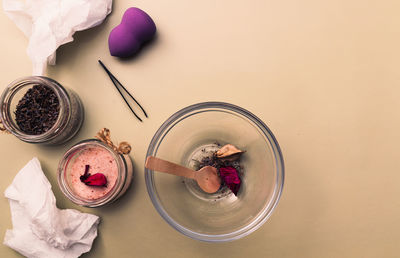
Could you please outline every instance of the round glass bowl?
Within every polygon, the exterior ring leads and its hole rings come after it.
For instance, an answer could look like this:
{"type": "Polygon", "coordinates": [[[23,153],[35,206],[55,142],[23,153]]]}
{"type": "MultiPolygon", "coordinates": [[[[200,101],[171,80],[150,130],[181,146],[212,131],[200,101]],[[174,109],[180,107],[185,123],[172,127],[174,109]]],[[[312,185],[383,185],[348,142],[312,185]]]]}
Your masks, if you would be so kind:
{"type": "Polygon", "coordinates": [[[130,184],[132,179],[133,167],[130,157],[126,155],[119,154],[106,144],[96,139],[90,139],[78,143],[72,147],[65,153],[58,166],[58,185],[66,197],[76,204],[87,207],[96,207],[103,206],[116,200],[126,191],[130,184]],[[103,173],[107,179],[107,186],[89,186],[80,181],[80,176],[85,175],[85,165],[89,165],[88,170],[89,174],[103,173]]]}
{"type": "MultiPolygon", "coordinates": [[[[55,81],[49,78],[40,76],[31,76],[18,79],[7,86],[1,96],[0,103],[0,118],[6,130],[14,135],[21,140],[30,143],[37,143],[50,145],[55,144],[60,144],[65,142],[72,138],[79,130],[83,122],[84,116],[83,106],[77,94],[70,90],[65,88],[55,81]],[[59,102],[59,112],[54,124],[48,130],[43,133],[34,135],[32,134],[28,134],[21,130],[17,124],[15,112],[18,104],[28,91],[36,86],[44,86],[54,92],[59,102]]],[[[29,116],[29,113],[25,113],[29,116]]]]}
{"type": "Polygon", "coordinates": [[[155,134],[148,148],[147,156],[155,156],[196,170],[200,156],[209,154],[218,149],[218,145],[232,144],[245,151],[240,160],[243,170],[242,183],[237,196],[223,188],[212,194],[207,194],[200,189],[195,181],[145,169],[145,177],[147,189],[152,202],[159,214],[174,228],[185,235],[198,240],[212,242],[221,242],[235,240],[247,235],[259,228],[270,216],[278,202],[282,191],[284,180],[284,167],[283,158],[277,141],[266,125],[258,118],[247,110],[231,104],[218,102],[206,102],[193,105],[180,110],[165,121],[155,134]]]}

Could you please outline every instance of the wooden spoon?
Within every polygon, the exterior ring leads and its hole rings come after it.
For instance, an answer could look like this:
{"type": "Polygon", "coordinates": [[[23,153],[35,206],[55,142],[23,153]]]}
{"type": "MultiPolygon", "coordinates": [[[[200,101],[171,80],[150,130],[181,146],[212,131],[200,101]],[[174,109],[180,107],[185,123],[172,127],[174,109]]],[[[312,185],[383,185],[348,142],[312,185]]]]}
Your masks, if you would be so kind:
{"type": "Polygon", "coordinates": [[[218,175],[216,168],[211,166],[206,166],[197,171],[195,171],[177,164],[164,160],[151,156],[149,156],[146,161],[145,166],[147,168],[156,171],[167,173],[178,176],[182,176],[188,178],[195,179],[200,187],[203,191],[209,193],[213,193],[217,191],[220,187],[221,183],[221,179],[218,175]]]}

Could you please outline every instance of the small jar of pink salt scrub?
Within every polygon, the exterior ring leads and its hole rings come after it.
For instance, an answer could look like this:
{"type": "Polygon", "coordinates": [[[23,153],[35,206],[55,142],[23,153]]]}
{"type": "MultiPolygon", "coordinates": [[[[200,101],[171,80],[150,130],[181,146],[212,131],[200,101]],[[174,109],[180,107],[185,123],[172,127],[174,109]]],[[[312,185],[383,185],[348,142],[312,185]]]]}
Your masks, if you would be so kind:
{"type": "Polygon", "coordinates": [[[122,195],[126,191],[130,184],[132,179],[133,167],[130,157],[127,155],[117,153],[114,149],[101,141],[95,139],[91,139],[80,142],[69,149],[64,155],[59,164],[58,171],[58,183],[61,190],[70,200],[76,204],[87,207],[97,207],[105,205],[114,201],[122,195]]]}

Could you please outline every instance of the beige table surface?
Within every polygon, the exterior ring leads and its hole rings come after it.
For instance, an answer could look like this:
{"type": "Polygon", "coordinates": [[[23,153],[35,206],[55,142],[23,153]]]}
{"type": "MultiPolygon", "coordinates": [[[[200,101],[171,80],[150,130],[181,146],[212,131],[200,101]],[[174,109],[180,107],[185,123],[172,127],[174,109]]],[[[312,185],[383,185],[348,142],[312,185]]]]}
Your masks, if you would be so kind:
{"type": "MultiPolygon", "coordinates": [[[[299,0],[276,1],[266,0],[247,0],[168,1],[114,1],[114,11],[101,26],[75,34],[75,41],[57,50],[57,66],[48,68],[47,75],[79,93],[85,105],[86,119],[78,135],[64,146],[46,147],[24,143],[9,135],[0,135],[0,188],[1,196],[19,170],[34,156],[38,157],[51,183],[60,208],[73,208],[99,215],[102,219],[98,236],[91,251],[85,257],[400,257],[400,138],[399,98],[400,94],[400,1],[383,1],[339,0],[335,1],[299,0]],[[161,123],[176,111],[188,105],[211,100],[230,102],[243,107],[260,117],[273,131],[282,148],[286,167],[286,180],[282,198],[271,218],[256,232],[236,242],[217,244],[199,242],[183,236],[164,222],[152,205],[145,186],[143,163],[149,142],[161,123]],[[133,146],[132,156],[135,166],[133,185],[123,198],[108,207],[92,209],[78,207],[64,197],[56,185],[56,166],[63,152],[77,141],[91,137],[103,126],[110,128],[114,139],[129,141],[133,146]],[[157,40],[134,59],[122,61],[109,56],[107,41],[110,30],[118,24],[125,9],[133,5],[142,8],[152,16],[158,28],[157,40]],[[97,62],[99,57],[134,94],[150,114],[142,124],[134,118],[97,62]]],[[[0,11],[1,91],[11,80],[31,74],[31,64],[25,52],[28,40],[4,14],[0,11]]],[[[0,239],[11,226],[8,202],[4,197],[0,199],[0,239]]],[[[21,255],[0,244],[0,257],[17,257],[21,255]]]]}

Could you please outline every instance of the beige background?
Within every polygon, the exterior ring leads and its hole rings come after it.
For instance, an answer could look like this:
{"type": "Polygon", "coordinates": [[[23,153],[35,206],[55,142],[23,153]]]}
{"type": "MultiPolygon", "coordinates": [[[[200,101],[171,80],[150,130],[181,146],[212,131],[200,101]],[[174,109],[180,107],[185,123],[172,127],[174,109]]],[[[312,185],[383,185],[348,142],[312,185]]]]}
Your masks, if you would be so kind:
{"type": "MultiPolygon", "coordinates": [[[[65,146],[47,147],[26,144],[9,135],[0,135],[0,193],[4,191],[20,168],[34,156],[38,157],[52,185],[59,208],[74,208],[101,216],[102,222],[92,251],[83,257],[399,257],[400,225],[399,111],[400,55],[400,1],[383,1],[339,0],[335,1],[301,0],[272,1],[268,0],[220,0],[190,1],[167,0],[161,1],[114,1],[114,11],[103,24],[93,29],[75,34],[75,41],[57,50],[57,66],[49,68],[47,75],[81,95],[86,111],[86,120],[79,134],[65,146]],[[281,146],[286,164],[286,180],[282,198],[273,215],[259,230],[239,241],[220,244],[203,243],[185,237],[165,223],[153,207],[146,191],[144,179],[144,156],[151,138],[163,121],[176,111],[188,105],[209,100],[225,101],[244,107],[258,116],[272,129],[281,146]],[[111,206],[95,209],[79,208],[64,198],[56,184],[56,166],[63,152],[77,141],[92,137],[103,125],[110,128],[114,139],[129,141],[133,146],[132,156],[136,169],[132,186],[123,198],[111,206]],[[125,9],[134,5],[150,13],[158,27],[158,38],[134,59],[122,61],[109,56],[107,41],[110,30],[118,24],[125,9]],[[144,106],[150,117],[141,124],[135,119],[97,62],[100,57],[144,106]]],[[[13,80],[31,73],[31,64],[25,52],[27,40],[10,20],[0,11],[1,90],[13,80]]],[[[4,197],[0,199],[0,239],[11,225],[8,203],[4,197]]],[[[19,257],[18,253],[0,244],[0,257],[19,257]]]]}

